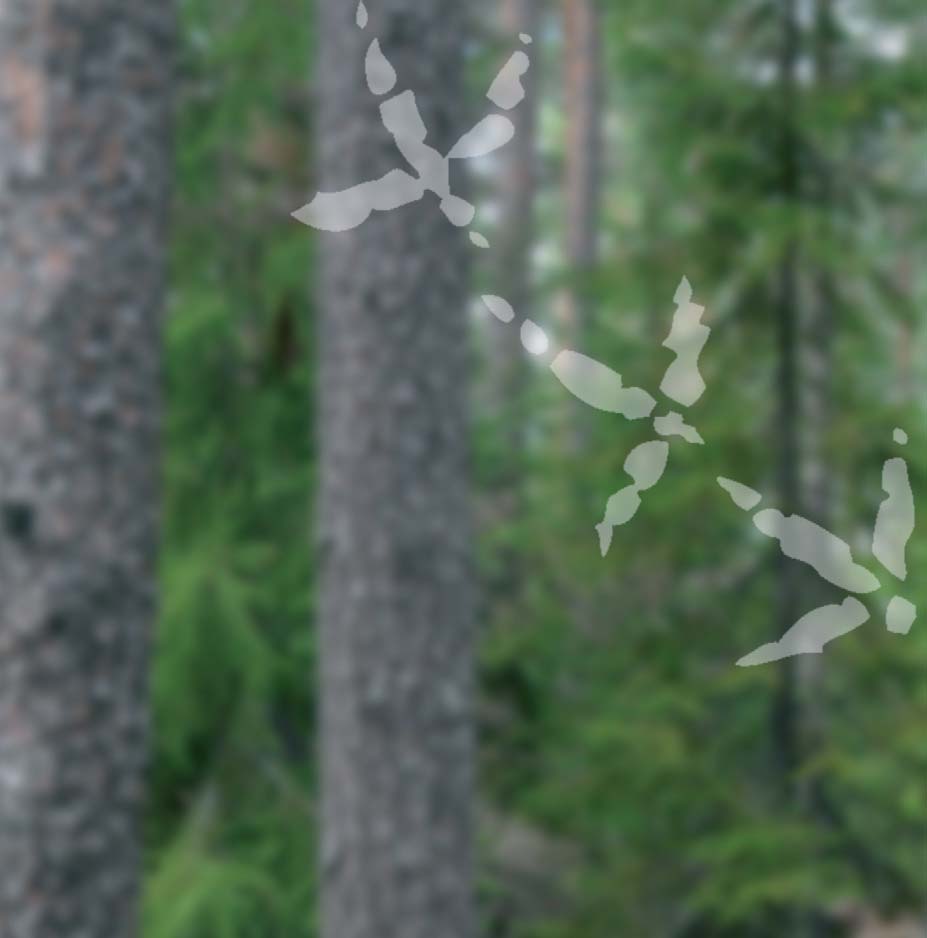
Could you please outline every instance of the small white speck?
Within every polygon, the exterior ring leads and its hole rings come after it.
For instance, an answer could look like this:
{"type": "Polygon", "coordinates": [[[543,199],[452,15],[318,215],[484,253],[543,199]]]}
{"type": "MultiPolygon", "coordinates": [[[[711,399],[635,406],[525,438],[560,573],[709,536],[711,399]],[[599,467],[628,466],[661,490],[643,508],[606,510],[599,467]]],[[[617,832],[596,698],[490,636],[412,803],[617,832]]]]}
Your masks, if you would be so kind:
{"type": "Polygon", "coordinates": [[[520,41],[524,44],[528,45],[532,44],[533,40],[532,36],[526,33],[521,33],[519,36],[520,41]]]}
{"type": "Polygon", "coordinates": [[[358,27],[362,29],[366,28],[369,18],[367,9],[364,3],[360,2],[357,9],[356,22],[358,27]]]}
{"type": "Polygon", "coordinates": [[[896,443],[900,445],[906,445],[909,440],[908,434],[902,428],[896,428],[893,435],[893,438],[896,443]]]}
{"type": "Polygon", "coordinates": [[[488,249],[490,245],[487,239],[482,234],[475,232],[471,232],[469,236],[471,243],[475,246],[482,249],[488,249]]]}
{"type": "Polygon", "coordinates": [[[544,330],[531,320],[527,320],[522,324],[521,331],[521,342],[526,351],[535,356],[541,356],[549,349],[549,339],[544,330]]]}
{"type": "Polygon", "coordinates": [[[492,295],[484,295],[480,298],[495,318],[504,323],[509,323],[513,320],[515,315],[512,307],[506,300],[501,297],[492,295]]]}

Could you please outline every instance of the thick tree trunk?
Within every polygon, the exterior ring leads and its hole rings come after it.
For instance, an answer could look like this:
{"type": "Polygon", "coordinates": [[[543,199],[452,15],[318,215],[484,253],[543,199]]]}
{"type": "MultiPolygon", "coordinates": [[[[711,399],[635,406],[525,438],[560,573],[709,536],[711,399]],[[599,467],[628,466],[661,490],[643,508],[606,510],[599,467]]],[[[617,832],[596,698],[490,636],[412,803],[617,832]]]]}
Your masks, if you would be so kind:
{"type": "MultiPolygon", "coordinates": [[[[450,225],[431,195],[416,204],[373,217],[352,232],[321,235],[320,350],[321,449],[320,532],[321,591],[320,640],[322,795],[321,884],[322,933],[325,938],[471,938],[474,926],[471,881],[471,810],[473,767],[471,560],[468,516],[466,386],[467,358],[465,235],[450,225]]],[[[381,0],[370,4],[368,28],[358,29],[352,3],[322,0],[320,30],[320,190],[338,190],[405,165],[378,117],[378,100],[365,87],[363,65],[366,47],[375,36],[400,77],[396,90],[413,89],[433,146],[446,153],[467,123],[461,99],[463,6],[453,0],[381,0]]]]}
{"type": "Polygon", "coordinates": [[[151,0],[5,0],[0,11],[0,871],[0,934],[14,938],[126,938],[133,934],[139,873],[139,821],[146,747],[146,673],[155,588],[159,391],[159,312],[164,281],[163,251],[169,168],[167,105],[173,28],[170,3],[151,0]]]}

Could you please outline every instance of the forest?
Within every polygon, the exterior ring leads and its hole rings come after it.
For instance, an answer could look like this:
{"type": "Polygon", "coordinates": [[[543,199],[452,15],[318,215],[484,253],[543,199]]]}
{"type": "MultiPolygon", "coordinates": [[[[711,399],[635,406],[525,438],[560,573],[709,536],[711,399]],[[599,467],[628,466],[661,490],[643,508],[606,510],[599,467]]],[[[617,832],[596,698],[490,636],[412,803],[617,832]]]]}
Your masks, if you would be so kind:
{"type": "Polygon", "coordinates": [[[910,0],[0,0],[0,938],[925,938],[927,918],[927,8],[910,0]]]}

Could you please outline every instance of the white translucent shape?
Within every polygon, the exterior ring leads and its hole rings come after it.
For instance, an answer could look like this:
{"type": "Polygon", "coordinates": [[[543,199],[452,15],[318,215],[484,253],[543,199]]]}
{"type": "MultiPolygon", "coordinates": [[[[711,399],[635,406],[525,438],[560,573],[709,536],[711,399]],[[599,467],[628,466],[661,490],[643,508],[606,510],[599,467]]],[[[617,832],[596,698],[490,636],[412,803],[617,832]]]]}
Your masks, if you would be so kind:
{"type": "Polygon", "coordinates": [[[526,97],[526,92],[522,83],[521,79],[530,68],[530,60],[528,55],[521,51],[516,51],[510,58],[497,75],[486,95],[489,100],[504,110],[509,110],[517,106],[526,97]]]}
{"type": "Polygon", "coordinates": [[[762,499],[760,493],[745,485],[719,476],[717,479],[718,484],[727,492],[738,507],[746,511],[751,510],[759,504],[762,499]]]}
{"type": "Polygon", "coordinates": [[[481,234],[477,232],[470,232],[469,237],[470,240],[473,245],[481,249],[489,249],[490,245],[489,241],[481,234]]]}
{"type": "Polygon", "coordinates": [[[380,47],[379,40],[375,39],[371,43],[368,49],[365,61],[365,70],[368,87],[372,93],[379,96],[389,93],[395,87],[397,80],[396,72],[383,53],[380,47]]]}
{"type": "Polygon", "coordinates": [[[879,581],[867,570],[853,562],[849,545],[822,527],[800,516],[794,515],[787,517],[776,509],[767,509],[756,514],[753,519],[755,526],[764,534],[779,541],[783,555],[810,565],[823,578],[835,585],[850,592],[863,593],[873,592],[879,588],[879,581]]]}
{"type": "Polygon", "coordinates": [[[820,654],[828,643],[860,627],[869,619],[869,614],[864,605],[855,598],[849,597],[840,605],[830,605],[819,607],[798,620],[779,641],[764,645],[736,662],[739,667],[756,666],[803,654],[820,654]]]}
{"type": "Polygon", "coordinates": [[[507,144],[515,135],[515,127],[510,119],[501,115],[489,115],[484,118],[473,128],[462,136],[448,154],[448,159],[466,159],[475,158],[487,155],[507,144]]]}
{"type": "Polygon", "coordinates": [[[520,33],[519,38],[522,43],[528,45],[532,44],[533,40],[532,36],[526,33],[520,33]]]}
{"type": "Polygon", "coordinates": [[[886,496],[879,508],[875,524],[872,548],[873,554],[887,570],[903,581],[907,576],[905,553],[907,544],[914,530],[915,522],[915,508],[913,495],[908,476],[907,464],[902,458],[887,460],[883,467],[882,484],[886,496]]]}
{"type": "Polygon", "coordinates": [[[475,206],[465,200],[453,195],[449,195],[441,200],[440,205],[441,210],[452,224],[458,227],[466,227],[473,221],[476,211],[475,206]]]}
{"type": "Polygon", "coordinates": [[[680,414],[672,412],[664,416],[656,418],[654,422],[654,429],[660,435],[666,437],[679,437],[692,444],[703,445],[704,440],[695,428],[687,425],[680,414]]]}
{"type": "Polygon", "coordinates": [[[664,441],[650,441],[637,447],[628,455],[623,468],[633,480],[638,491],[644,491],[656,485],[662,477],[667,466],[669,451],[669,444],[664,441]]]}
{"type": "Polygon", "coordinates": [[[700,321],[705,308],[691,303],[692,289],[687,279],[683,277],[674,299],[678,306],[669,336],[662,345],[676,353],[676,359],[669,367],[660,386],[660,391],[673,400],[685,406],[692,406],[705,392],[705,383],[698,369],[699,358],[712,331],[700,321]]]}
{"type": "Polygon", "coordinates": [[[416,143],[422,143],[427,135],[427,130],[418,108],[414,91],[408,90],[382,103],[379,109],[384,126],[397,140],[407,144],[416,143]]]}
{"type": "Polygon", "coordinates": [[[537,356],[545,355],[549,347],[549,338],[544,330],[531,320],[526,320],[522,325],[520,335],[522,346],[531,354],[537,356]]]}
{"type": "Polygon", "coordinates": [[[902,597],[895,596],[889,603],[886,615],[886,623],[888,631],[896,634],[907,635],[910,631],[916,619],[917,613],[916,607],[910,602],[902,597]]]}
{"type": "Polygon", "coordinates": [[[357,26],[362,29],[366,28],[369,18],[367,9],[364,3],[360,2],[357,8],[356,19],[357,26]]]}
{"type": "Polygon", "coordinates": [[[600,544],[600,550],[603,557],[607,554],[612,542],[614,528],[624,524],[633,518],[641,504],[641,499],[637,488],[633,484],[612,495],[607,504],[603,521],[596,526],[600,544]]]}
{"type": "Polygon", "coordinates": [[[450,190],[449,160],[424,142],[427,132],[418,108],[414,93],[407,91],[383,103],[380,110],[384,125],[394,137],[398,149],[418,174],[423,191],[432,191],[440,197],[440,208],[452,224],[461,227],[469,225],[475,216],[475,207],[469,202],[452,194],[450,190]]]}
{"type": "Polygon", "coordinates": [[[656,401],[646,391],[636,388],[624,388],[621,375],[599,362],[575,351],[563,351],[557,355],[551,366],[551,370],[569,392],[588,405],[599,410],[620,414],[631,420],[649,417],[656,405],[656,401]]]}
{"type": "Polygon", "coordinates": [[[501,297],[493,295],[483,295],[481,299],[493,316],[503,323],[509,323],[513,321],[515,314],[512,306],[506,300],[501,297]]]}
{"type": "Polygon", "coordinates": [[[421,181],[400,170],[394,170],[379,180],[360,184],[349,189],[333,193],[318,193],[312,201],[291,214],[300,222],[316,229],[332,232],[339,232],[352,229],[363,223],[374,210],[388,211],[416,201],[423,196],[425,188],[421,181]]]}
{"type": "Polygon", "coordinates": [[[902,428],[896,428],[893,434],[893,438],[896,443],[900,445],[906,445],[909,440],[908,434],[902,428]]]}

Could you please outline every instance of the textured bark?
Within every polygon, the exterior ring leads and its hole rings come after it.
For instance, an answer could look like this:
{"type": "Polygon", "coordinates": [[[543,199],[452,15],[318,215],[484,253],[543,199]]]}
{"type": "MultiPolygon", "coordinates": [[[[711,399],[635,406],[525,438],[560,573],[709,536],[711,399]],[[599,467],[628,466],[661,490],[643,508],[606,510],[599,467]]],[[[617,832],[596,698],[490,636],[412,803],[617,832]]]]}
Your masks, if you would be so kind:
{"type": "Polygon", "coordinates": [[[167,100],[172,22],[170,4],[159,0],[5,0],[0,6],[0,865],[0,936],[11,938],[125,938],[133,933],[139,870],[138,824],[146,746],[146,667],[155,583],[157,429],[159,408],[159,324],[168,173],[167,100]]]}
{"type": "MultiPolygon", "coordinates": [[[[471,891],[471,806],[473,770],[471,559],[467,492],[465,383],[467,359],[465,235],[447,222],[430,193],[420,203],[373,217],[353,232],[321,235],[320,366],[321,488],[320,492],[322,837],[321,842],[322,935],[330,938],[470,938],[474,925],[471,891]]],[[[357,29],[352,3],[321,0],[319,93],[320,190],[340,189],[404,165],[380,122],[377,99],[365,88],[363,64],[367,44],[376,36],[400,77],[396,90],[413,89],[433,146],[446,153],[467,124],[461,105],[463,7],[454,0],[381,0],[370,4],[368,29],[357,29]]]]}

